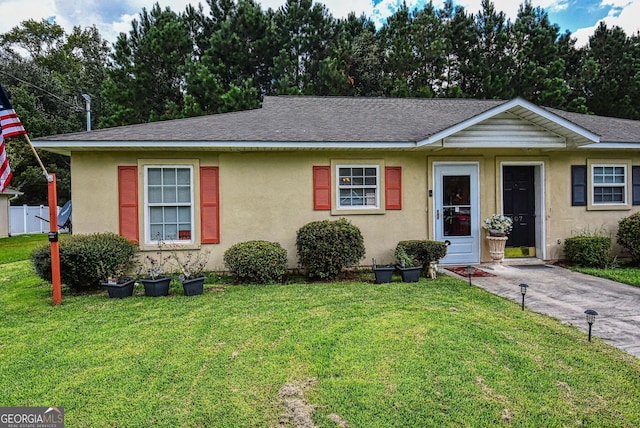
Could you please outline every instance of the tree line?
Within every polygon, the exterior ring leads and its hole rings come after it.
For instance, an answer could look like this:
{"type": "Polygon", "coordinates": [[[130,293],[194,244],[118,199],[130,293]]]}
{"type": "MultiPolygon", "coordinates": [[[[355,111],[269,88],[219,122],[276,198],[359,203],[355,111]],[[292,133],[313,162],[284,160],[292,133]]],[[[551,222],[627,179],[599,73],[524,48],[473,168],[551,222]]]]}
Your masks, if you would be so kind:
{"type": "MultiPolygon", "coordinates": [[[[507,99],[519,96],[537,104],[572,111],[640,120],[640,34],[628,35],[620,28],[600,24],[585,46],[576,46],[576,39],[549,21],[548,13],[525,0],[513,22],[489,0],[483,0],[480,11],[472,13],[448,0],[439,9],[431,3],[420,9],[410,9],[404,4],[378,28],[366,15],[335,19],[323,4],[306,0],[286,0],[281,8],[263,10],[255,0],[206,0],[205,6],[188,6],[180,13],[157,4],[141,12],[127,33],[121,33],[111,47],[94,27],[74,28],[70,35],[52,21],[27,21],[0,36],[0,78],[11,97],[12,103],[32,137],[85,130],[84,94],[90,94],[94,127],[106,127],[256,108],[265,95],[428,97],[507,99]]],[[[7,145],[14,174],[13,185],[29,195],[23,198],[24,203],[42,199],[41,174],[33,164],[32,154],[14,142],[7,145]]],[[[59,178],[62,198],[69,195],[68,159],[52,154],[42,154],[59,178]]]]}

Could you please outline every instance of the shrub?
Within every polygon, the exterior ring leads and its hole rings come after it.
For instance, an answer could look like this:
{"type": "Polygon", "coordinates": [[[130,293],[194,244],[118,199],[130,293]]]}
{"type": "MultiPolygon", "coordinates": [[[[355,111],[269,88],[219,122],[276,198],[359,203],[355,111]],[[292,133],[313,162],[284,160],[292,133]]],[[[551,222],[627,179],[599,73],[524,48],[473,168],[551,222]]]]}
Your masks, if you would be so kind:
{"type": "Polygon", "coordinates": [[[409,257],[409,259],[414,261],[414,264],[421,265],[423,266],[422,272],[423,276],[428,274],[429,266],[429,262],[436,262],[446,256],[447,248],[445,242],[424,240],[408,240],[404,241],[400,241],[396,247],[395,254],[398,259],[398,254],[403,254],[399,249],[403,249],[405,254],[409,257]]]}
{"type": "Polygon", "coordinates": [[[364,257],[365,253],[364,241],[360,229],[346,219],[342,218],[334,221],[325,220],[312,222],[305,225],[297,231],[296,245],[300,265],[304,268],[308,277],[335,278],[344,268],[355,265],[364,257]]]}
{"type": "Polygon", "coordinates": [[[564,246],[565,257],[568,262],[576,266],[602,268],[607,267],[612,261],[611,253],[612,241],[610,237],[598,236],[577,236],[566,239],[564,246]]]}
{"type": "MultiPolygon", "coordinates": [[[[133,266],[138,249],[137,245],[123,237],[113,233],[103,233],[105,234],[73,235],[59,242],[61,282],[76,291],[97,288],[110,276],[130,273],[133,266]]],[[[37,275],[44,280],[51,282],[51,261],[50,244],[34,249],[31,255],[31,260],[37,275]]]]}
{"type": "Polygon", "coordinates": [[[420,263],[420,264],[427,265],[431,262],[436,262],[445,257],[447,252],[447,247],[445,242],[424,240],[408,240],[406,241],[399,241],[398,246],[404,247],[407,254],[420,263]]]}
{"type": "Polygon", "coordinates": [[[630,254],[633,265],[640,265],[640,212],[639,212],[624,218],[619,221],[619,226],[617,234],[617,240],[618,244],[627,249],[630,254]]]}
{"type": "Polygon", "coordinates": [[[225,251],[223,258],[226,267],[238,282],[245,283],[249,283],[266,284],[281,281],[287,270],[287,252],[278,243],[258,240],[254,240],[235,244],[225,251]]]}

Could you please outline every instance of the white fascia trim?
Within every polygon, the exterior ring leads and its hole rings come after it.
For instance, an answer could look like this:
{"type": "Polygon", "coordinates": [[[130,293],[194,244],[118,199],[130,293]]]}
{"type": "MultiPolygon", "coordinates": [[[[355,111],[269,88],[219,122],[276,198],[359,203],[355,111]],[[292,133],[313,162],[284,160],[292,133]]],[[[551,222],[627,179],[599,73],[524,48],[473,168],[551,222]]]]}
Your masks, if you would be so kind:
{"type": "Polygon", "coordinates": [[[511,109],[515,107],[522,107],[575,133],[596,143],[600,142],[600,137],[593,133],[536,105],[521,98],[515,98],[476,116],[444,130],[426,139],[417,142],[418,147],[435,143],[447,137],[511,109]]]}
{"type": "Polygon", "coordinates": [[[580,146],[579,149],[589,149],[587,150],[596,149],[618,149],[639,150],[640,148],[640,142],[628,142],[630,143],[622,142],[599,142],[596,143],[580,146]]]}
{"type": "Polygon", "coordinates": [[[412,149],[417,147],[416,143],[411,141],[401,142],[355,142],[351,141],[335,142],[292,142],[270,141],[165,141],[161,142],[155,141],[33,141],[35,147],[46,149],[67,148],[71,149],[76,148],[82,149],[91,148],[101,149],[136,148],[158,149],[177,148],[273,148],[289,149],[294,148],[343,149],[347,148],[362,149],[412,149]]]}
{"type": "MultiPolygon", "coordinates": [[[[505,148],[505,144],[501,143],[479,143],[477,144],[472,142],[470,143],[450,143],[445,140],[445,144],[446,148],[475,148],[498,149],[505,148]]],[[[562,143],[537,143],[534,145],[523,143],[509,143],[508,146],[510,148],[516,148],[529,149],[534,148],[547,149],[551,148],[558,149],[562,149],[566,148],[566,144],[562,143]]]]}

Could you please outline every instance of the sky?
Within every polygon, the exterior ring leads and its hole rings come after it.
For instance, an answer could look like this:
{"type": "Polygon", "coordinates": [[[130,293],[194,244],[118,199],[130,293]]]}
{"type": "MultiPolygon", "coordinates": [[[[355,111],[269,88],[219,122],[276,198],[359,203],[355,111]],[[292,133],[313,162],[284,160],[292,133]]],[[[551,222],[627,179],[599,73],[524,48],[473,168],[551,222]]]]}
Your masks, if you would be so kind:
{"type": "MultiPolygon", "coordinates": [[[[157,1],[163,8],[168,7],[177,12],[182,12],[187,4],[197,5],[199,1],[177,0],[0,0],[0,34],[7,32],[25,20],[32,19],[38,21],[45,19],[54,21],[63,27],[69,33],[74,26],[87,27],[95,25],[104,39],[112,43],[120,32],[128,33],[131,28],[131,20],[137,18],[143,7],[150,9],[157,1]]],[[[551,22],[559,25],[562,32],[569,31],[577,38],[579,46],[585,45],[600,21],[604,21],[609,27],[616,26],[622,27],[628,36],[640,32],[640,0],[532,0],[532,5],[542,7],[548,14],[551,22]]],[[[380,26],[403,0],[326,0],[321,2],[326,6],[334,17],[346,17],[352,10],[358,15],[363,13],[380,26]]],[[[514,20],[521,0],[493,0],[496,9],[504,12],[510,18],[514,20]]],[[[481,0],[454,0],[454,4],[464,6],[467,12],[476,13],[480,10],[481,0]]],[[[257,0],[265,11],[269,7],[275,10],[284,4],[286,0],[257,0]]],[[[421,7],[429,0],[406,0],[408,7],[421,7]]],[[[443,0],[432,0],[437,8],[442,5],[443,0]]]]}

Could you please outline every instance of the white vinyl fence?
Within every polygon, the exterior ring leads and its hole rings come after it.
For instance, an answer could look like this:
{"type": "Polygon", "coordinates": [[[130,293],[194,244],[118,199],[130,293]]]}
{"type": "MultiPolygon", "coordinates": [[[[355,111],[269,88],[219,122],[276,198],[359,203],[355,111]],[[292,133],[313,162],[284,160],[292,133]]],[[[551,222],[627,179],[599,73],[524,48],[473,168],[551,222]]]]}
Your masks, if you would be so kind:
{"type": "MultiPolygon", "coordinates": [[[[45,233],[49,232],[50,228],[48,221],[39,219],[38,217],[49,220],[49,211],[48,206],[30,206],[24,205],[22,206],[10,206],[9,211],[9,231],[10,235],[16,235],[32,233],[45,233]]],[[[60,209],[58,206],[58,213],[60,209]]]]}

